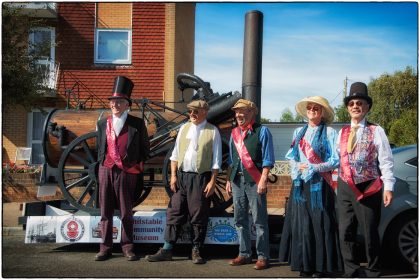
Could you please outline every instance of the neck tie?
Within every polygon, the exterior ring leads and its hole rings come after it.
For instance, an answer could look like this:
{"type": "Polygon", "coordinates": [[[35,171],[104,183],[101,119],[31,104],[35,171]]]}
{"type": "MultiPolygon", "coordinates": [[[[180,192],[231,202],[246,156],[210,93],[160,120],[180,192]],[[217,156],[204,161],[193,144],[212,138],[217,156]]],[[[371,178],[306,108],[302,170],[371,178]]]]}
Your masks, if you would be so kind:
{"type": "Polygon", "coordinates": [[[359,127],[359,125],[356,125],[351,128],[351,131],[349,135],[347,148],[347,152],[350,153],[353,151],[355,145],[356,139],[356,134],[359,127]]]}

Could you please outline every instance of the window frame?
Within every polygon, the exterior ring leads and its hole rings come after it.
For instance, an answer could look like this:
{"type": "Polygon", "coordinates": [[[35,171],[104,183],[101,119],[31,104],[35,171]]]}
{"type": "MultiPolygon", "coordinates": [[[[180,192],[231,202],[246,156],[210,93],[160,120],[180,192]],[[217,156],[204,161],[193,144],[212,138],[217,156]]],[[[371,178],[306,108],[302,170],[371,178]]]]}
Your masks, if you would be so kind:
{"type": "Polygon", "coordinates": [[[132,63],[132,29],[120,28],[107,29],[105,28],[97,28],[95,29],[94,50],[94,63],[97,64],[122,64],[127,65],[132,63]],[[118,59],[114,60],[108,59],[100,59],[98,58],[99,52],[98,48],[99,48],[98,42],[99,38],[99,34],[102,32],[126,32],[128,35],[128,42],[127,51],[128,55],[127,59],[118,59]]]}
{"type": "Polygon", "coordinates": [[[38,64],[47,64],[54,63],[55,61],[55,27],[34,27],[30,29],[28,40],[29,47],[28,50],[34,43],[34,34],[37,30],[39,32],[46,31],[50,32],[50,40],[51,44],[50,49],[50,54],[48,58],[46,59],[40,59],[35,62],[38,64]]]}

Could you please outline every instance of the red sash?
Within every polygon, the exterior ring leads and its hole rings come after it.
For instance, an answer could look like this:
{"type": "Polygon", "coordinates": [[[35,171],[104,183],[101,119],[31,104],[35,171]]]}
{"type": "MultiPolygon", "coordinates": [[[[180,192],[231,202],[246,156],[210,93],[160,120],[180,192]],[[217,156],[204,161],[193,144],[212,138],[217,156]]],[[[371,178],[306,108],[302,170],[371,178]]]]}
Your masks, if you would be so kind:
{"type": "Polygon", "coordinates": [[[112,125],[112,116],[109,116],[107,120],[106,134],[107,138],[108,150],[110,156],[114,161],[118,168],[123,169],[123,166],[121,158],[119,152],[118,147],[116,144],[116,135],[112,125]]]}
{"type": "Polygon", "coordinates": [[[363,193],[356,187],[356,186],[353,180],[347,149],[347,144],[350,132],[350,126],[345,126],[342,130],[340,142],[341,173],[340,176],[349,186],[355,194],[358,201],[364,198],[374,194],[382,189],[382,182],[379,176],[363,193]]]}
{"type": "Polygon", "coordinates": [[[260,180],[261,176],[261,174],[257,167],[255,165],[243,141],[246,136],[246,132],[243,133],[243,136],[241,136],[241,132],[239,127],[237,127],[232,130],[232,138],[241,160],[243,165],[247,171],[251,176],[256,184],[258,184],[260,180]]]}
{"type": "MultiPolygon", "coordinates": [[[[317,155],[309,143],[303,138],[302,138],[299,143],[300,148],[305,156],[311,164],[318,164],[323,163],[322,159],[317,155]]],[[[326,172],[320,172],[320,174],[326,181],[335,192],[336,186],[332,179],[332,171],[328,171],[326,172]]]]}

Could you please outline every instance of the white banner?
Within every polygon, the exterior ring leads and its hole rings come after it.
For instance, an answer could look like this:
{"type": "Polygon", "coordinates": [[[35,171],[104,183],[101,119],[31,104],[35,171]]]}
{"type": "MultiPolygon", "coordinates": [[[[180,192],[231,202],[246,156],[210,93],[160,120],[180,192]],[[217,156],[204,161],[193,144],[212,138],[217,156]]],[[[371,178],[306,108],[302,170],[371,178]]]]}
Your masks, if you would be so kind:
{"type": "MultiPolygon", "coordinates": [[[[49,242],[64,243],[101,243],[100,216],[82,216],[66,215],[64,216],[34,216],[28,217],[26,229],[26,234],[25,243],[45,243],[49,242]]],[[[166,224],[166,211],[139,211],[134,214],[133,237],[134,243],[164,243],[164,236],[166,224]]],[[[238,235],[234,225],[234,217],[210,217],[205,242],[207,244],[218,244],[233,245],[238,244],[238,235]]],[[[121,221],[119,217],[114,217],[113,224],[113,239],[114,243],[119,243],[121,239],[121,221]]],[[[177,243],[191,243],[190,238],[190,224],[186,223],[182,228],[183,231],[177,243]]],[[[255,226],[251,224],[251,240],[256,240],[255,226]]]]}

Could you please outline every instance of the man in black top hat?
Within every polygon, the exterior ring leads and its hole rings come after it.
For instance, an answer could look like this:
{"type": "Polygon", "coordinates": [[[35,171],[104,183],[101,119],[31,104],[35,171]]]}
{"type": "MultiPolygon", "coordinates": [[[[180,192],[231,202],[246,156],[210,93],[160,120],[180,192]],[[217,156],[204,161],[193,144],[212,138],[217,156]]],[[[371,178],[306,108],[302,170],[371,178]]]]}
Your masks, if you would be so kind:
{"type": "Polygon", "coordinates": [[[99,199],[101,214],[101,228],[102,242],[100,245],[100,252],[96,255],[95,260],[100,261],[105,260],[112,256],[113,234],[113,222],[114,208],[119,209],[122,226],[121,235],[121,245],[124,256],[130,261],[137,260],[137,256],[133,252],[133,215],[132,211],[135,191],[139,179],[139,175],[143,172],[144,161],[148,158],[149,150],[149,143],[147,131],[143,119],[132,116],[128,114],[128,110],[132,103],[130,97],[134,85],[131,80],[123,76],[116,76],[114,83],[113,95],[109,98],[112,115],[107,118],[98,121],[98,148],[99,170],[98,174],[99,184],[99,199]]]}
{"type": "Polygon", "coordinates": [[[344,101],[351,118],[351,124],[343,127],[340,131],[338,138],[338,152],[340,156],[340,166],[337,197],[338,203],[340,245],[344,263],[345,277],[378,277],[380,273],[379,260],[380,243],[378,229],[381,213],[381,205],[383,201],[385,207],[389,206],[392,202],[395,179],[393,175],[393,158],[389,142],[383,128],[377,125],[370,123],[366,120],[366,115],[372,107],[372,100],[368,95],[368,90],[366,84],[359,82],[351,84],[349,96],[345,97],[344,101]],[[365,242],[366,253],[368,264],[366,269],[361,269],[359,264],[355,259],[355,250],[357,229],[358,225],[362,228],[365,242]]]}

